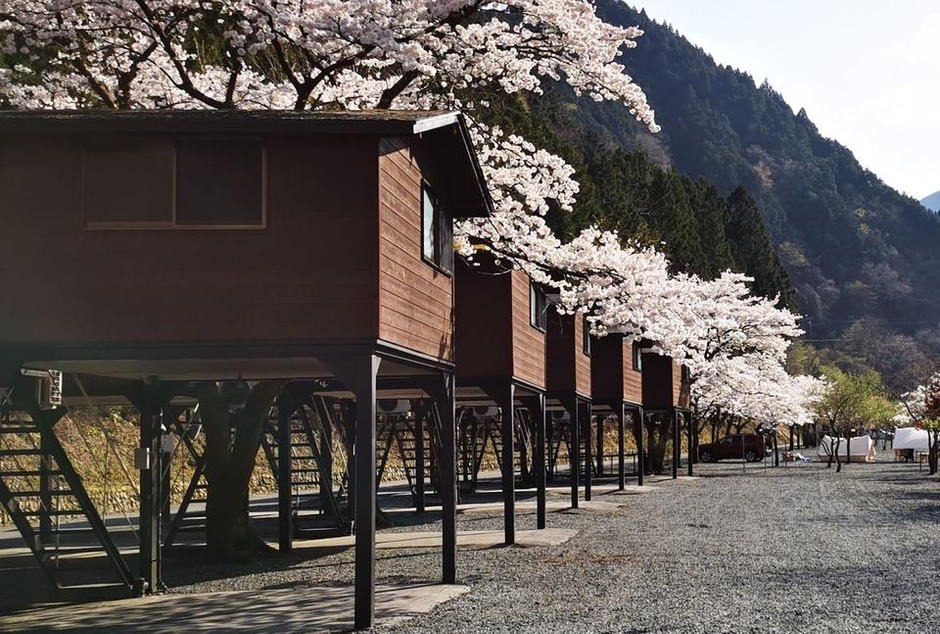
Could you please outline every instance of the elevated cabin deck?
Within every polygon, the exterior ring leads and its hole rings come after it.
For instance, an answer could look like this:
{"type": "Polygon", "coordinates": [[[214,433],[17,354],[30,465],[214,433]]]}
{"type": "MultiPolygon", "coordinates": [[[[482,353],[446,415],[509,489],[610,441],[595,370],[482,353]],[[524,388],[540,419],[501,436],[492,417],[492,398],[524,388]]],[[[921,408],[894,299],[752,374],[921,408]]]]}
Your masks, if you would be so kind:
{"type": "Polygon", "coordinates": [[[384,347],[435,365],[453,363],[453,280],[449,255],[452,218],[487,214],[490,203],[461,118],[453,113],[349,113],[49,112],[0,114],[0,213],[6,265],[0,268],[0,373],[25,364],[110,376],[166,375],[169,379],[325,375],[314,354],[332,346],[384,347]]]}
{"type": "MultiPolygon", "coordinates": [[[[490,214],[492,205],[462,117],[454,113],[134,112],[0,112],[0,214],[6,266],[0,267],[0,394],[4,395],[23,367],[96,377],[79,385],[81,395],[108,399],[125,390],[140,414],[140,585],[123,565],[124,584],[138,593],[161,587],[160,509],[163,503],[163,435],[179,412],[174,396],[187,393],[185,381],[246,379],[227,384],[251,393],[247,379],[308,379],[287,384],[260,383],[264,392],[277,387],[277,456],[294,455],[294,412],[313,405],[326,430],[333,414],[313,400],[328,395],[356,400],[348,419],[355,430],[347,477],[356,495],[350,505],[356,522],[355,625],[368,630],[374,617],[377,397],[425,399],[422,412],[433,411],[442,451],[438,457],[443,540],[442,578],[449,584],[456,580],[456,504],[453,366],[454,344],[453,218],[490,214]]],[[[293,459],[277,460],[279,545],[289,552],[294,531],[292,508],[293,459]]],[[[43,436],[55,439],[54,422],[66,412],[61,406],[44,413],[25,403],[43,436]]],[[[47,560],[24,515],[16,525],[43,567],[47,560]]],[[[81,502],[90,519],[94,504],[81,502]]]]}

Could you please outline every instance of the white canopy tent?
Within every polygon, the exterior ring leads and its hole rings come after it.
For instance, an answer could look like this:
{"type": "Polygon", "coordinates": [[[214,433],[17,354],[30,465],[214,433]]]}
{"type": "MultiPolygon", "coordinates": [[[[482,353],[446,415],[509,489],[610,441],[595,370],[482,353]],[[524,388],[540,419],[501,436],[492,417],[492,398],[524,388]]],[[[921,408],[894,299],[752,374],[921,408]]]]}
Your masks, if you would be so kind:
{"type": "Polygon", "coordinates": [[[907,428],[897,428],[895,434],[892,445],[893,449],[898,450],[911,449],[924,452],[929,451],[929,436],[926,430],[911,427],[907,428]]]}
{"type": "MultiPolygon", "coordinates": [[[[861,461],[874,462],[876,458],[874,443],[868,435],[853,437],[849,440],[848,452],[852,459],[861,461]]],[[[830,436],[826,435],[820,440],[817,451],[817,456],[828,458],[831,453],[834,441],[830,436]]],[[[842,438],[835,441],[835,446],[840,459],[844,459],[846,455],[846,439],[842,438]]]]}

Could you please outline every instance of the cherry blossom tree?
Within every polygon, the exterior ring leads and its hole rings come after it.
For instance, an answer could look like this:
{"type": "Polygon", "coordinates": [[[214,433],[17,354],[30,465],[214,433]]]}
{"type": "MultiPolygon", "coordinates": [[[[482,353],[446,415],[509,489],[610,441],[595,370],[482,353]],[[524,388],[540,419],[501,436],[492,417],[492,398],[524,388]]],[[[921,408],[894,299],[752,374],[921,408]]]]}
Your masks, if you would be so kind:
{"type": "MultiPolygon", "coordinates": [[[[780,361],[790,338],[799,334],[794,315],[776,307],[774,300],[748,296],[747,277],[728,272],[714,280],[670,275],[668,262],[656,249],[629,244],[621,236],[589,227],[569,243],[562,243],[547,226],[544,215],[551,208],[571,210],[579,190],[573,168],[561,158],[484,121],[486,89],[539,92],[543,81],[566,81],[578,94],[621,103],[653,132],[659,130],[645,96],[619,63],[623,52],[635,46],[643,31],[604,23],[589,0],[227,0],[0,0],[0,104],[18,108],[367,109],[457,109],[465,113],[496,208],[494,217],[463,221],[456,227],[456,249],[466,257],[483,247],[559,291],[563,311],[585,311],[596,335],[614,332],[655,341],[658,350],[687,364],[697,395],[730,408],[746,409],[719,379],[729,372],[753,386],[757,372],[769,372],[771,360],[780,361]]],[[[782,391],[771,398],[787,398],[788,379],[773,371],[782,391]]]]}
{"type": "Polygon", "coordinates": [[[928,451],[928,462],[930,475],[935,475],[938,471],[940,452],[940,373],[934,373],[926,383],[903,395],[901,399],[902,412],[895,417],[896,421],[915,425],[919,428],[927,431],[929,440],[928,451]]]}
{"type": "MultiPolygon", "coordinates": [[[[564,160],[496,127],[486,126],[474,115],[487,104],[476,100],[480,88],[496,86],[506,92],[539,92],[543,80],[564,80],[579,94],[622,103],[654,132],[659,128],[643,93],[617,60],[643,33],[638,29],[612,26],[597,17],[593,3],[583,0],[517,0],[495,3],[482,0],[81,0],[0,0],[0,105],[21,108],[62,108],[347,109],[457,109],[465,111],[497,211],[494,217],[460,223],[455,241],[464,255],[481,244],[530,271],[536,279],[565,288],[567,272],[576,272],[580,285],[596,278],[586,262],[572,263],[586,241],[598,238],[595,231],[566,249],[548,228],[543,217],[551,206],[570,210],[579,189],[572,168],[564,160]]],[[[235,532],[214,531],[209,535],[215,553],[233,552],[237,542],[251,542],[235,532]]],[[[613,238],[604,238],[612,258],[644,257],[635,251],[620,253],[613,238]]],[[[221,480],[241,469],[230,463],[228,472],[218,465],[212,479],[221,480]]],[[[220,504],[212,504],[209,513],[232,517],[220,504]]],[[[263,423],[263,408],[257,408],[256,427],[263,423]]],[[[229,510],[241,508],[237,495],[229,510]]]]}
{"type": "Polygon", "coordinates": [[[473,114],[487,104],[475,101],[476,88],[494,85],[509,93],[520,91],[540,92],[541,81],[564,79],[578,94],[622,103],[653,131],[659,130],[645,96],[618,61],[624,49],[633,48],[643,31],[607,24],[597,17],[593,3],[583,0],[515,0],[497,3],[480,0],[291,0],[0,0],[0,40],[8,67],[0,79],[0,94],[13,106],[23,108],[190,108],[361,109],[365,108],[458,109],[467,113],[497,209],[495,218],[461,223],[459,234],[503,249],[506,255],[539,262],[557,245],[542,217],[552,203],[569,210],[579,189],[572,168],[562,159],[500,129],[476,123],[473,114]]]}

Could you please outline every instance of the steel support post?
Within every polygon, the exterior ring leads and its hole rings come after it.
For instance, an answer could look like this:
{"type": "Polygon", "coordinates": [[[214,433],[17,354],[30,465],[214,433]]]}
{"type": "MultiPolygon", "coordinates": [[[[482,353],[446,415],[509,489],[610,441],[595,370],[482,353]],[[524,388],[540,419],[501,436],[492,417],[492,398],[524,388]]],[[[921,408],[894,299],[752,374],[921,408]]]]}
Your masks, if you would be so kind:
{"type": "Polygon", "coordinates": [[[341,424],[345,430],[345,444],[347,451],[347,456],[353,459],[347,459],[346,471],[347,475],[347,512],[349,521],[355,522],[356,502],[356,473],[354,456],[357,425],[357,408],[354,403],[346,402],[341,410],[341,424]]]}
{"type": "Polygon", "coordinates": [[[627,413],[626,403],[620,402],[620,410],[618,414],[618,490],[625,490],[625,421],[627,413]]]}
{"type": "Polygon", "coordinates": [[[139,573],[144,583],[142,591],[148,594],[156,593],[162,589],[161,550],[162,471],[162,408],[154,388],[148,386],[138,405],[140,424],[140,442],[137,465],[140,470],[140,502],[139,531],[140,542],[139,551],[139,573]]]}
{"type": "Polygon", "coordinates": [[[673,449],[672,472],[672,479],[677,479],[680,463],[681,436],[680,429],[680,416],[678,408],[673,408],[673,449]]]}
{"type": "MultiPolygon", "coordinates": [[[[320,462],[318,466],[320,473],[320,503],[321,509],[331,509],[339,515],[333,496],[333,430],[332,421],[326,401],[321,401],[316,409],[320,424],[320,462]]],[[[338,522],[341,517],[337,517],[338,522]]]]}
{"type": "Polygon", "coordinates": [[[39,464],[39,483],[40,503],[42,512],[39,516],[39,532],[40,540],[43,546],[48,546],[52,541],[52,517],[50,512],[52,508],[52,478],[50,474],[52,470],[49,435],[53,433],[52,429],[44,426],[40,428],[40,448],[41,452],[39,464]]]}
{"type": "Polygon", "coordinates": [[[638,486],[643,486],[644,482],[645,468],[645,414],[642,407],[638,407],[636,411],[635,428],[637,432],[635,436],[637,447],[637,464],[638,486]]]}
{"type": "Polygon", "coordinates": [[[442,562],[443,582],[451,584],[456,582],[456,517],[457,491],[457,439],[455,391],[455,380],[452,373],[444,373],[442,377],[442,389],[435,402],[438,414],[436,419],[440,427],[439,434],[441,449],[437,460],[439,471],[439,489],[442,506],[442,562]]]}
{"type": "Polygon", "coordinates": [[[478,479],[478,474],[480,466],[477,459],[478,451],[478,441],[479,427],[478,418],[472,408],[470,408],[471,424],[471,467],[472,471],[471,478],[471,491],[476,494],[478,479]]]}
{"type": "MultiPolygon", "coordinates": [[[[415,408],[415,485],[416,511],[422,514],[425,510],[425,421],[428,411],[426,404],[419,402],[415,408]]],[[[442,414],[444,408],[438,403],[438,407],[442,414]]]]}
{"type": "Polygon", "coordinates": [[[688,438],[687,440],[688,450],[687,468],[688,476],[693,477],[693,465],[694,461],[693,458],[695,451],[695,435],[693,427],[693,420],[691,411],[686,413],[688,438]]]}
{"type": "Polygon", "coordinates": [[[590,401],[584,401],[581,403],[582,413],[581,419],[584,425],[585,451],[584,461],[585,473],[584,477],[585,501],[590,501],[592,496],[592,471],[593,467],[592,448],[592,406],[590,401]]]}
{"type": "Polygon", "coordinates": [[[352,390],[355,396],[356,434],[354,443],[355,505],[355,612],[354,624],[356,629],[370,629],[374,622],[376,495],[376,379],[381,360],[378,356],[370,354],[356,358],[352,372],[352,390]]]}
{"type": "Polygon", "coordinates": [[[596,431],[596,449],[595,454],[597,469],[597,473],[599,477],[603,475],[604,471],[604,467],[603,463],[604,457],[604,448],[605,416],[598,416],[596,422],[597,426],[596,431]]]}
{"type": "Polygon", "coordinates": [[[279,552],[289,554],[292,550],[293,524],[292,520],[291,487],[293,477],[291,461],[291,419],[297,407],[288,389],[284,389],[278,401],[277,441],[278,501],[278,524],[279,552]]]}
{"type": "Polygon", "coordinates": [[[580,403],[578,397],[574,397],[566,400],[570,421],[569,428],[570,437],[569,448],[569,463],[571,494],[571,504],[572,508],[579,508],[579,502],[580,470],[580,403]]]}
{"type": "Polygon", "coordinates": [[[533,430],[532,474],[535,483],[537,494],[537,528],[542,529],[546,528],[547,520],[546,484],[547,479],[545,395],[540,394],[525,398],[526,407],[530,414],[533,430]]]}
{"type": "Polygon", "coordinates": [[[510,382],[501,392],[497,403],[501,407],[502,427],[502,484],[504,499],[504,523],[505,545],[511,545],[515,543],[515,514],[514,443],[515,435],[514,406],[515,386],[510,382]]]}

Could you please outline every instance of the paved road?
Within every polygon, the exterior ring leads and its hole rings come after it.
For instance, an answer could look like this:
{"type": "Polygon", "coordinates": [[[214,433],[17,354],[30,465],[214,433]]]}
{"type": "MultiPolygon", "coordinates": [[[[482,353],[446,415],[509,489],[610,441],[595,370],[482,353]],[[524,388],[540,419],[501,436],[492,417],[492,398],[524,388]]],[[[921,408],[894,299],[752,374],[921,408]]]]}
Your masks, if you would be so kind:
{"type": "Polygon", "coordinates": [[[580,535],[562,546],[532,550],[501,550],[498,562],[492,553],[463,553],[460,570],[472,592],[392,632],[702,632],[940,632],[940,485],[910,465],[851,465],[838,474],[815,462],[767,470],[757,467],[742,475],[740,465],[708,465],[700,471],[707,477],[657,484],[655,493],[631,498],[624,508],[605,515],[554,515],[551,523],[581,528],[580,535]]]}

